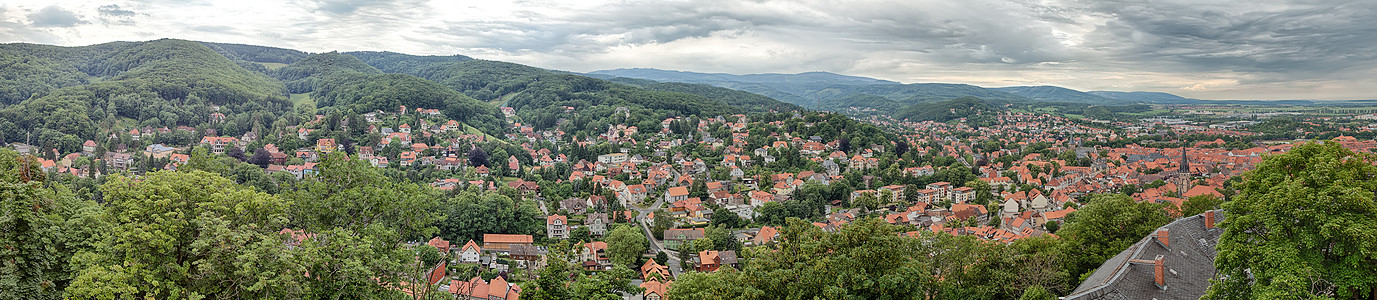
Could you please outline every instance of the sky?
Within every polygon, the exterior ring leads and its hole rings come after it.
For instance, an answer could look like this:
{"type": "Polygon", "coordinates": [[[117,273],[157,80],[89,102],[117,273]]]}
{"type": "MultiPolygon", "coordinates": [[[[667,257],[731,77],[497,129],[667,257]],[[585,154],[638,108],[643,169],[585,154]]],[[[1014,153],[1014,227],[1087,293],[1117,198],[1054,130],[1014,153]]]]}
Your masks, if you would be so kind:
{"type": "Polygon", "coordinates": [[[933,82],[973,84],[986,87],[1052,85],[1081,90],[1158,91],[1199,99],[1320,100],[1377,98],[1377,1],[1277,0],[904,0],[896,1],[828,0],[775,1],[759,0],[619,0],[597,1],[401,0],[96,0],[0,0],[0,41],[79,46],[115,41],[140,41],[167,38],[273,46],[312,52],[370,50],[425,55],[461,55],[577,72],[622,68],[645,68],[741,74],[822,71],[912,83],[933,82]]]}

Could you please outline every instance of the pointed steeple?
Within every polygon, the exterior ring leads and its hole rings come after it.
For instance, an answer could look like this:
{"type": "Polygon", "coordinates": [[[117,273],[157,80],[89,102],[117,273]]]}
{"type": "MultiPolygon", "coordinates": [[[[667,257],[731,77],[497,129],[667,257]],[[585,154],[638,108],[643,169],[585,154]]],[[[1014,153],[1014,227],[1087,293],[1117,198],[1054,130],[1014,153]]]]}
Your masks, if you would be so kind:
{"type": "Polygon", "coordinates": [[[1187,157],[1187,148],[1183,146],[1181,150],[1182,151],[1181,156],[1180,166],[1178,172],[1178,173],[1187,174],[1191,173],[1191,171],[1187,157]]]}

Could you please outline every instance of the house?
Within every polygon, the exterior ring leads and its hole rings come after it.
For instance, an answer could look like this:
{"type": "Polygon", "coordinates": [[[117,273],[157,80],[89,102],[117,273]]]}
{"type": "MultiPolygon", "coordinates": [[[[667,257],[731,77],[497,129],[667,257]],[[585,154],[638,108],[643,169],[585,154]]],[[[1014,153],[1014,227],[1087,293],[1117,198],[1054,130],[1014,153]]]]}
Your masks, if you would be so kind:
{"type": "Polygon", "coordinates": [[[583,223],[588,227],[591,234],[599,236],[605,236],[608,229],[609,219],[607,213],[589,213],[583,223]]]}
{"type": "Polygon", "coordinates": [[[108,167],[114,169],[123,170],[128,169],[133,162],[132,156],[128,154],[111,152],[105,152],[105,159],[108,167]]]}
{"type": "Polygon", "coordinates": [[[503,277],[499,276],[491,280],[491,282],[484,281],[481,277],[475,277],[466,282],[457,280],[451,280],[448,291],[460,299],[477,300],[516,300],[520,299],[521,289],[519,285],[508,283],[503,277]]]}
{"type": "Polygon", "coordinates": [[[679,201],[688,200],[688,187],[679,186],[681,187],[668,187],[670,189],[665,191],[665,202],[672,202],[679,201]]]}
{"type": "Polygon", "coordinates": [[[1161,227],[1120,253],[1107,260],[1068,295],[1060,299],[1197,299],[1204,295],[1216,273],[1214,261],[1216,250],[1214,246],[1224,230],[1216,227],[1224,218],[1222,209],[1180,219],[1161,227]]]}
{"type": "Polygon", "coordinates": [[[643,264],[640,269],[641,278],[647,281],[659,279],[660,280],[671,279],[671,274],[667,266],[660,265],[652,259],[643,264]]]}
{"type": "Polygon", "coordinates": [[[712,272],[723,266],[728,266],[737,267],[737,259],[734,251],[714,251],[706,250],[698,252],[698,260],[695,269],[701,272],[712,272]]]}
{"type": "Polygon", "coordinates": [[[967,187],[960,187],[953,190],[952,198],[954,203],[965,203],[974,199],[975,194],[973,188],[967,187]]]}
{"type": "Polygon", "coordinates": [[[547,217],[547,237],[552,238],[567,239],[569,236],[567,217],[562,215],[555,214],[547,217]]]}
{"type": "Polygon", "coordinates": [[[447,241],[437,236],[428,241],[427,245],[434,247],[442,253],[446,253],[450,251],[450,242],[447,241]]]}
{"type": "Polygon", "coordinates": [[[903,202],[905,189],[904,185],[891,185],[878,188],[878,190],[886,190],[891,191],[892,199],[881,199],[882,201],[886,200],[896,202],[903,202]]]}
{"type": "Polygon", "coordinates": [[[570,198],[560,202],[561,209],[569,213],[574,214],[584,214],[588,206],[588,201],[583,199],[574,198],[570,198]]]}
{"type": "Polygon", "coordinates": [[[222,154],[227,150],[226,147],[239,147],[239,141],[237,138],[229,137],[224,137],[206,136],[201,139],[200,145],[210,148],[211,153],[222,154]]]}
{"type": "Polygon", "coordinates": [[[642,299],[647,300],[664,300],[668,299],[668,291],[672,285],[673,281],[662,281],[657,279],[655,280],[647,280],[639,286],[644,289],[642,295],[642,299]]]}
{"type": "Polygon", "coordinates": [[[951,183],[947,182],[938,182],[932,183],[926,186],[927,189],[935,190],[937,193],[935,197],[934,201],[941,200],[950,200],[953,191],[953,187],[951,183]]]}
{"type": "Polygon", "coordinates": [[[482,250],[493,252],[508,252],[513,245],[519,245],[532,246],[533,242],[533,236],[529,235],[501,234],[483,234],[483,243],[482,250]]]}
{"type": "Polygon", "coordinates": [[[705,232],[703,228],[696,228],[692,229],[666,229],[663,234],[665,248],[673,250],[677,250],[685,243],[689,243],[695,240],[705,237],[705,232]]]}
{"type": "Polygon", "coordinates": [[[482,250],[473,240],[469,240],[460,250],[459,254],[460,262],[469,263],[478,263],[480,260],[482,250]]]}
{"type": "Polygon", "coordinates": [[[648,194],[647,188],[642,184],[638,184],[634,185],[630,185],[626,186],[626,194],[621,198],[625,198],[625,202],[639,202],[644,201],[648,194]]]}
{"type": "Polygon", "coordinates": [[[92,140],[86,140],[82,145],[82,152],[86,155],[91,156],[89,155],[94,155],[95,152],[97,147],[97,143],[92,140]]]}
{"type": "Polygon", "coordinates": [[[144,155],[153,157],[154,158],[166,158],[173,154],[177,149],[160,144],[153,144],[145,147],[144,155]]]}
{"type": "Polygon", "coordinates": [[[317,139],[316,152],[327,153],[331,153],[339,148],[337,147],[335,139],[317,139]]]}
{"type": "Polygon", "coordinates": [[[607,254],[608,245],[604,242],[591,242],[583,244],[579,252],[579,258],[581,262],[581,266],[586,270],[599,270],[612,266],[607,254]]]}
{"type": "Polygon", "coordinates": [[[611,154],[606,154],[598,156],[598,162],[604,164],[619,164],[628,161],[629,155],[625,153],[613,153],[611,154]]]}
{"type": "Polygon", "coordinates": [[[770,242],[774,241],[778,235],[778,231],[776,228],[768,226],[763,226],[751,240],[751,245],[763,245],[770,242]]]}

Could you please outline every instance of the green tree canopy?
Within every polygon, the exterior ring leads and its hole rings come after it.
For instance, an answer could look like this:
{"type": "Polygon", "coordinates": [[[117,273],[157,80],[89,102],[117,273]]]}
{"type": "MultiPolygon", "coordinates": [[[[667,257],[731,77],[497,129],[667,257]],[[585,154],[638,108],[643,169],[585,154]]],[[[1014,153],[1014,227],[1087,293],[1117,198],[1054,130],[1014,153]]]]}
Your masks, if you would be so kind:
{"type": "Polygon", "coordinates": [[[1267,157],[1252,171],[1246,174],[1238,195],[1224,205],[1228,218],[1220,225],[1224,231],[1217,246],[1218,255],[1214,263],[1219,274],[1205,296],[1210,299],[1289,299],[1304,298],[1327,299],[1370,299],[1377,290],[1377,217],[1377,202],[1374,197],[1377,192],[1377,169],[1373,155],[1350,152],[1334,142],[1300,144],[1286,153],[1267,157]]]}
{"type": "Polygon", "coordinates": [[[1060,226],[1058,233],[1065,241],[1062,252],[1066,255],[1067,270],[1073,275],[1069,279],[1079,279],[1081,275],[1097,267],[1105,260],[1118,253],[1172,220],[1162,204],[1156,204],[1148,202],[1136,202],[1131,198],[1122,194],[1099,194],[1090,196],[1084,208],[1070,214],[1066,223],[1060,226]]]}
{"type": "Polygon", "coordinates": [[[647,251],[647,239],[640,229],[637,227],[626,224],[618,224],[608,235],[607,239],[608,249],[608,257],[615,265],[622,266],[629,266],[635,263],[640,256],[647,251]]]}

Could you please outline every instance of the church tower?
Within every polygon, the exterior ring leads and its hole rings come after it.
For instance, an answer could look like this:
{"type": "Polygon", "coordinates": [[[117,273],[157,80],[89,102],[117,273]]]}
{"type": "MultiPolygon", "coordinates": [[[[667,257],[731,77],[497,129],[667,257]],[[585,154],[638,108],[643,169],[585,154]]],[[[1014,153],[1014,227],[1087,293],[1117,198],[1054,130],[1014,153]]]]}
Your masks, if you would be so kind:
{"type": "Polygon", "coordinates": [[[1193,185],[1191,181],[1192,174],[1187,156],[1187,148],[1183,146],[1181,149],[1181,160],[1179,164],[1179,167],[1175,175],[1175,183],[1178,188],[1178,196],[1184,198],[1186,193],[1190,188],[1193,185]]]}

